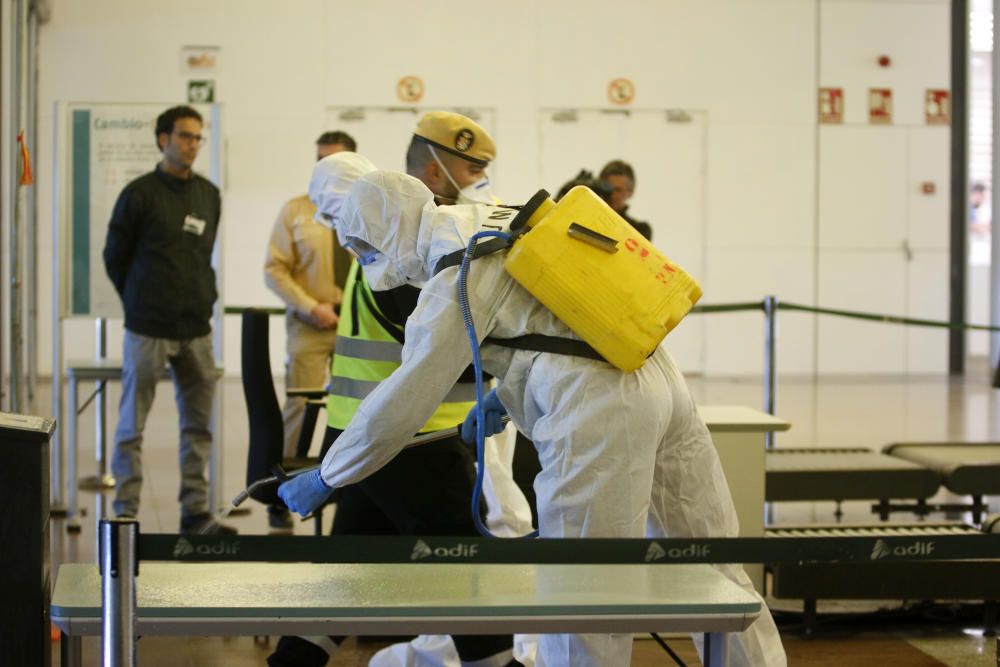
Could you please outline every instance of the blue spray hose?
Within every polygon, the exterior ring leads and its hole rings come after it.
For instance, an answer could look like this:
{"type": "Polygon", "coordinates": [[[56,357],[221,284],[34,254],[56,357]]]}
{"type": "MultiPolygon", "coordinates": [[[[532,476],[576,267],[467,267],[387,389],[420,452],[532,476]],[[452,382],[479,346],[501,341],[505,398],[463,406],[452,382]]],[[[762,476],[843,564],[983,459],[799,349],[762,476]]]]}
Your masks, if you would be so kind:
{"type": "MultiPolygon", "coordinates": [[[[479,511],[485,472],[485,413],[483,407],[483,388],[480,349],[472,317],[468,298],[467,285],[468,274],[476,245],[480,238],[497,237],[510,241],[510,235],[497,231],[482,231],[473,235],[466,250],[459,270],[458,293],[460,307],[469,338],[472,355],[475,378],[476,398],[476,428],[477,470],[471,505],[472,518],[477,529],[484,537],[497,537],[483,524],[479,511]]],[[[523,537],[532,538],[537,536],[537,530],[523,537]]]]}

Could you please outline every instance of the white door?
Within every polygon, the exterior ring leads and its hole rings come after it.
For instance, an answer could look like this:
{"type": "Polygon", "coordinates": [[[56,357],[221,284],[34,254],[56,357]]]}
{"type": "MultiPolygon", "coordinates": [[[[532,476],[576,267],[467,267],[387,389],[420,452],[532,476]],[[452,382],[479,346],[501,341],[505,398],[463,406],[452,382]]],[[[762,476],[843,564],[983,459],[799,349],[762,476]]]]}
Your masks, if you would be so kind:
{"type": "MultiPolygon", "coordinates": [[[[597,176],[604,164],[613,159],[621,159],[631,164],[636,172],[636,190],[629,207],[630,216],[651,223],[654,244],[698,279],[709,295],[704,268],[706,153],[705,148],[706,114],[696,111],[635,110],[568,110],[544,109],[540,112],[540,184],[554,194],[583,168],[597,176]]],[[[703,372],[704,365],[704,315],[691,315],[668,336],[668,347],[684,372],[703,372]]]]}

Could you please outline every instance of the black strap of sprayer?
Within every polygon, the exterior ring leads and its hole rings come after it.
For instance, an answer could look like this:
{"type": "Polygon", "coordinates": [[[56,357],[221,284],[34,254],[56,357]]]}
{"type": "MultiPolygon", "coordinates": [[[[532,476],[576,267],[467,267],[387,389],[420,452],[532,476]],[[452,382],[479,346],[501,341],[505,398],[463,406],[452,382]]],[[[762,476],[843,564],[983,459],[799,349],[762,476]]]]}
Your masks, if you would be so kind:
{"type": "MultiPolygon", "coordinates": [[[[508,240],[497,237],[478,243],[475,248],[472,259],[476,259],[509,248],[510,244],[508,240]]],[[[435,275],[447,268],[461,265],[466,251],[463,249],[451,253],[440,258],[435,265],[434,270],[435,275]]]]}
{"type": "Polygon", "coordinates": [[[581,340],[536,334],[527,334],[512,338],[499,338],[487,337],[483,343],[509,348],[580,357],[600,361],[607,363],[606,359],[590,345],[581,340]]]}

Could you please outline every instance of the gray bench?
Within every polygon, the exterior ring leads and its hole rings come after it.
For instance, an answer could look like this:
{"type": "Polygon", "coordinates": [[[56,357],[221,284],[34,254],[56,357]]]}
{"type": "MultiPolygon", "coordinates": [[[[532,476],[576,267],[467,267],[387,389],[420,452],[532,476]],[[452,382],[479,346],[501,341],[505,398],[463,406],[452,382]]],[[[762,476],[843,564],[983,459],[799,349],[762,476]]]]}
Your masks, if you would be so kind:
{"type": "Polygon", "coordinates": [[[962,507],[973,512],[973,522],[979,523],[987,508],[983,501],[983,496],[1000,495],[1000,443],[994,442],[973,443],[957,442],[938,442],[934,443],[895,443],[883,448],[888,455],[926,467],[940,476],[941,483],[954,494],[971,496],[973,501],[970,505],[962,507]]]}
{"type": "MultiPolygon", "coordinates": [[[[889,499],[912,499],[922,501],[934,495],[940,487],[940,476],[935,472],[919,464],[863,448],[785,448],[768,450],[765,461],[766,501],[822,501],[877,500],[881,502],[872,509],[878,512],[883,520],[888,518],[889,499]]],[[[839,504],[835,515],[839,519],[841,515],[839,504]]]]}

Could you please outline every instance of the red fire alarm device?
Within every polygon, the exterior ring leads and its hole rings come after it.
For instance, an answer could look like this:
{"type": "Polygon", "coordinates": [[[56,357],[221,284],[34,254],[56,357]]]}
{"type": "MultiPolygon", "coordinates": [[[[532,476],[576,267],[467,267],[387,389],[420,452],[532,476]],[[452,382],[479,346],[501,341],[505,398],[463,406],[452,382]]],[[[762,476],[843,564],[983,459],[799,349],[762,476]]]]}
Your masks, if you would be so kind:
{"type": "Polygon", "coordinates": [[[936,193],[936,185],[934,182],[926,181],[921,184],[921,189],[922,193],[928,195],[932,195],[936,193]]]}

